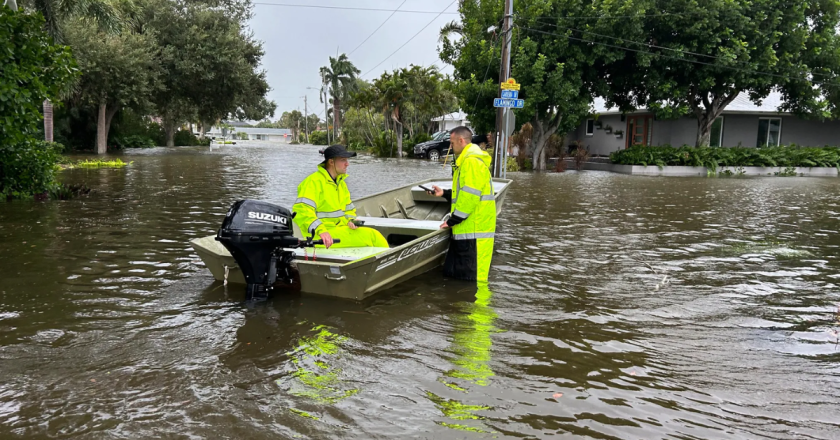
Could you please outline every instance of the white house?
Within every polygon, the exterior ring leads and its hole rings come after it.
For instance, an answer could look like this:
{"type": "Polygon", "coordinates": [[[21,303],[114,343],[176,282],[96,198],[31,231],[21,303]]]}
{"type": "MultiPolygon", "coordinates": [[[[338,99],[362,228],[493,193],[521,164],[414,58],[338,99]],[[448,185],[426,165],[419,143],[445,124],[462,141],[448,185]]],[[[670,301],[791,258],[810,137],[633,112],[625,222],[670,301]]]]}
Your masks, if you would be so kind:
{"type": "Polygon", "coordinates": [[[468,121],[466,113],[465,113],[459,109],[459,111],[434,118],[430,121],[438,123],[438,131],[448,131],[460,126],[470,127],[470,122],[468,121]]]}
{"type": "MultiPolygon", "coordinates": [[[[259,127],[234,127],[227,132],[228,137],[239,137],[239,133],[244,133],[248,135],[248,140],[280,142],[291,142],[293,139],[291,129],[257,128],[259,127]]],[[[222,137],[222,127],[213,126],[207,134],[212,137],[222,137]]]]}

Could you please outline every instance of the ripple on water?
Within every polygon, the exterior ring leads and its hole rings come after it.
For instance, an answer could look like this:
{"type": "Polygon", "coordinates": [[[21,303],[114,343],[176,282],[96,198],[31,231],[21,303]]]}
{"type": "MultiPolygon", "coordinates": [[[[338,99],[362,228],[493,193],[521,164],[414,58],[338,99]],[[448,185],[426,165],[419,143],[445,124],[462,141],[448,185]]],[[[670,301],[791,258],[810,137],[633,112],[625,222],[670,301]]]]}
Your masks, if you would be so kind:
{"type": "MultiPolygon", "coordinates": [[[[500,219],[489,291],[447,280],[434,271],[361,303],[289,294],[262,305],[243,307],[241,289],[214,282],[188,243],[191,238],[214,234],[232,201],[250,197],[290,206],[298,183],[319,160],[316,147],[250,144],[230,147],[159,149],[128,152],[135,164],[126,171],[74,171],[61,176],[99,188],[102,195],[65,203],[17,204],[0,211],[0,268],[7,268],[0,285],[0,437],[154,438],[388,438],[421,436],[431,438],[547,437],[554,434],[603,438],[837,438],[840,374],[835,329],[839,329],[837,181],[814,179],[693,179],[642,178],[595,172],[512,174],[515,181],[500,219]]],[[[436,162],[399,161],[363,157],[352,162],[348,184],[357,197],[426,178],[449,176],[436,162]]]]}

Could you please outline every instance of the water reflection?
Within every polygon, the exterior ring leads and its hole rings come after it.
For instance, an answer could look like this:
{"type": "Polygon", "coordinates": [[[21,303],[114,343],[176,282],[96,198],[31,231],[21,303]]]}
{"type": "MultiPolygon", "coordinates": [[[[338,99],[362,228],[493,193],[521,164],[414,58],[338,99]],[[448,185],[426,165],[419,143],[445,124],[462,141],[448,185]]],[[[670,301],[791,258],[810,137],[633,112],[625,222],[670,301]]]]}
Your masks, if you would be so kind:
{"type": "MultiPolygon", "coordinates": [[[[305,295],[281,295],[258,307],[242,307],[243,290],[215,282],[190,247],[189,239],[214,233],[231,202],[248,196],[287,206],[294,200],[296,186],[319,162],[316,147],[245,144],[232,147],[159,149],[126,153],[134,164],[122,170],[75,170],[61,175],[69,182],[86,182],[101,192],[84,200],[0,204],[0,438],[435,438],[544,438],[554,435],[602,438],[837,438],[840,383],[837,312],[840,305],[840,179],[696,179],[642,178],[601,173],[517,174],[498,225],[498,241],[489,289],[477,291],[431,272],[359,303],[305,295]]],[[[448,176],[448,171],[428,161],[365,158],[353,162],[348,183],[357,197],[427,178],[448,176]]]]}
{"type": "MultiPolygon", "coordinates": [[[[492,293],[487,282],[478,282],[474,301],[459,303],[460,312],[451,318],[453,329],[452,342],[448,351],[453,355],[448,361],[455,367],[445,372],[446,379],[439,379],[449,388],[467,394],[461,399],[468,399],[470,384],[481,387],[487,386],[494,373],[491,366],[492,334],[499,331],[493,324],[498,316],[491,306],[492,293]]],[[[444,398],[427,390],[427,398],[434,403],[444,416],[454,422],[437,422],[442,426],[458,430],[477,432],[490,432],[478,427],[463,424],[472,420],[484,420],[480,412],[490,410],[491,406],[476,404],[467,404],[457,398],[444,398]]]]}
{"type": "Polygon", "coordinates": [[[342,377],[342,370],[334,365],[334,360],[342,355],[341,346],[347,339],[334,333],[327,326],[317,325],[310,330],[311,334],[303,337],[298,340],[293,351],[286,353],[290,358],[290,362],[295,369],[291,376],[294,380],[288,386],[285,379],[278,379],[276,383],[291,394],[300,397],[306,397],[324,404],[334,404],[339,401],[356,394],[361,390],[357,388],[345,389],[342,377]]]}

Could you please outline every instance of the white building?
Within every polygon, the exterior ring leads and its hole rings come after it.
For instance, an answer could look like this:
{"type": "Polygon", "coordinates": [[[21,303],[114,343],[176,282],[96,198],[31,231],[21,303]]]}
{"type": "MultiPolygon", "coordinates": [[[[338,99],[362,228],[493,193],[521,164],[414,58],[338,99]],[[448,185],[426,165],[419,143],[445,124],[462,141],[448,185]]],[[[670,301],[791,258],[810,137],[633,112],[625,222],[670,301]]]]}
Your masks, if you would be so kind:
{"type": "Polygon", "coordinates": [[[460,110],[458,112],[454,112],[449,114],[434,118],[430,121],[438,123],[438,131],[448,131],[460,126],[470,127],[470,124],[465,113],[460,110]]]}
{"type": "MultiPolygon", "coordinates": [[[[227,138],[232,138],[239,139],[239,133],[244,133],[248,135],[248,140],[262,141],[283,142],[291,143],[293,139],[292,130],[288,129],[260,128],[254,127],[233,127],[227,131],[227,138]]],[[[210,130],[206,135],[213,137],[222,137],[222,128],[214,126],[210,130]]]]}

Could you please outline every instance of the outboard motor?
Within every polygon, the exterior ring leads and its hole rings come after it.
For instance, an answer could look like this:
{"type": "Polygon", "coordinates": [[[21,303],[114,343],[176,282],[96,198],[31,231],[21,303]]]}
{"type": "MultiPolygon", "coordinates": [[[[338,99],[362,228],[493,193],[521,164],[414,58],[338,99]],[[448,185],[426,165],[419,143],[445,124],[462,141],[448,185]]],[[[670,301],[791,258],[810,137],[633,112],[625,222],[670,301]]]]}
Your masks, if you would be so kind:
{"type": "Polygon", "coordinates": [[[242,200],[234,203],[228,212],[216,237],[230,252],[240,268],[247,284],[247,299],[265,299],[273,284],[280,278],[290,284],[292,283],[291,264],[294,258],[293,252],[287,249],[314,245],[319,243],[310,241],[302,242],[293,235],[292,220],[294,216],[288,209],[269,203],[251,200],[242,200]]]}

